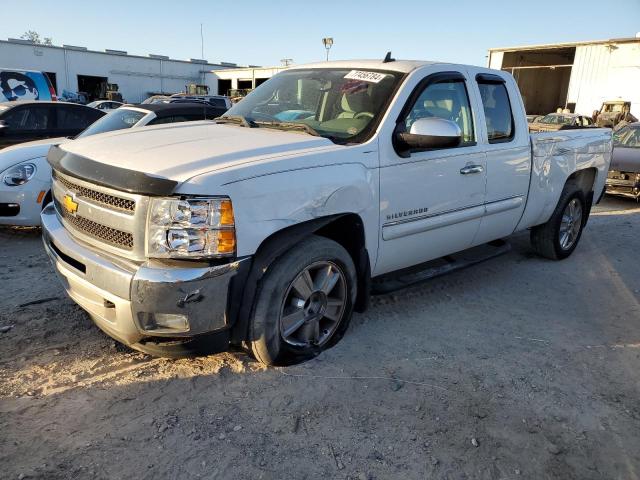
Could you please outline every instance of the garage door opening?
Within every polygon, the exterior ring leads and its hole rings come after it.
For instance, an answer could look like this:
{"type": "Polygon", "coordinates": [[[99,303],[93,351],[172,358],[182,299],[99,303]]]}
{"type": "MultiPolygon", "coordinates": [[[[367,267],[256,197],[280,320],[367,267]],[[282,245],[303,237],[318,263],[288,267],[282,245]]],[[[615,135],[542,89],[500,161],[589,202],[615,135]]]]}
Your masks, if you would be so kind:
{"type": "Polygon", "coordinates": [[[78,75],[78,91],[86,93],[89,102],[100,99],[106,98],[107,85],[108,79],[107,77],[102,77],[83,75],[78,75]]]}
{"type": "Polygon", "coordinates": [[[253,81],[251,80],[245,80],[239,79],[237,82],[238,89],[243,90],[249,90],[253,88],[253,81]]]}
{"type": "Polygon", "coordinates": [[[505,52],[502,65],[502,69],[512,73],[516,80],[523,98],[527,114],[544,115],[553,112],[558,108],[567,108],[572,106],[567,104],[567,97],[571,72],[575,56],[575,47],[539,50],[526,50],[510,52],[505,52]]]}
{"type": "Polygon", "coordinates": [[[217,88],[218,95],[223,95],[228,96],[230,91],[232,87],[232,81],[228,79],[218,79],[218,90],[217,88]]]}

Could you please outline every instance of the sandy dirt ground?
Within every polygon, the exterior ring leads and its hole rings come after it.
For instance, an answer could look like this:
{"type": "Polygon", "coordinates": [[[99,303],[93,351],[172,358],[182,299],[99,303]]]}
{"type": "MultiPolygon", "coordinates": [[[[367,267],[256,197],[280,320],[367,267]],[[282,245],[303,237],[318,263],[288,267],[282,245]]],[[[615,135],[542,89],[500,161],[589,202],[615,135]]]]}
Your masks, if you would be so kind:
{"type": "Polygon", "coordinates": [[[640,475],[640,207],[633,201],[608,198],[597,208],[574,255],[564,262],[551,262],[531,255],[527,235],[515,236],[511,253],[470,268],[390,295],[374,297],[369,312],[355,316],[347,334],[337,346],[308,363],[287,368],[264,368],[241,352],[174,361],[155,359],[120,346],[100,332],[74,303],[64,296],[43,251],[38,232],[0,230],[0,479],[162,479],[167,478],[304,479],[327,478],[350,479],[637,479],[640,475]]]}

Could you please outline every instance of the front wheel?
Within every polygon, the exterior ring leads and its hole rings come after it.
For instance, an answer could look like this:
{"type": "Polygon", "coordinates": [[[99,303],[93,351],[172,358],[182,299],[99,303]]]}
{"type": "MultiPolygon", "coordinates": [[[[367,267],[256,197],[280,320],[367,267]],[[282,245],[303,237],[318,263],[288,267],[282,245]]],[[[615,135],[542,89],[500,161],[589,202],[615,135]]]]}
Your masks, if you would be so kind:
{"type": "Polygon", "coordinates": [[[539,255],[551,259],[560,260],[568,257],[575,249],[581,237],[587,215],[585,196],[581,189],[570,184],[565,187],[557,206],[547,223],[532,228],[530,237],[532,246],[539,255]]]}
{"type": "Polygon", "coordinates": [[[353,261],[348,253],[341,245],[327,238],[312,236],[295,246],[271,265],[260,283],[251,318],[250,339],[251,350],[258,361],[268,365],[285,365],[308,359],[333,346],[343,335],[348,325],[352,313],[357,291],[356,271],[353,261]]]}

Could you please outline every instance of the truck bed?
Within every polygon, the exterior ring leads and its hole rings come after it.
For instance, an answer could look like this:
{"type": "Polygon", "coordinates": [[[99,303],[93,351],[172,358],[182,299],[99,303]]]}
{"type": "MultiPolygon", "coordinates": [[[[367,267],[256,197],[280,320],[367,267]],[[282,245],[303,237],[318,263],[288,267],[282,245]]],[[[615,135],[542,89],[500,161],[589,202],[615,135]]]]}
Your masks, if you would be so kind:
{"type": "Polygon", "coordinates": [[[598,199],[604,188],[612,149],[612,130],[604,128],[588,128],[586,129],[563,130],[555,132],[530,133],[532,154],[531,177],[526,208],[517,230],[523,230],[546,222],[553,212],[564,186],[564,180],[577,170],[594,169],[594,202],[598,199]]]}

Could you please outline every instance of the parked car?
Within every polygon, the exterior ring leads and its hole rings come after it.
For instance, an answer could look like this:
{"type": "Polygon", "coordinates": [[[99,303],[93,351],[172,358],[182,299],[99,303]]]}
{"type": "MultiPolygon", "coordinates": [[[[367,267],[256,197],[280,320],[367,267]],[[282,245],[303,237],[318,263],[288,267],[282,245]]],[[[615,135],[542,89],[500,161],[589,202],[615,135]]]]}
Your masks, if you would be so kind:
{"type": "MultiPolygon", "coordinates": [[[[63,136],[16,145],[0,150],[0,225],[40,226],[40,213],[42,208],[51,201],[51,169],[45,158],[51,146],[71,141],[63,136]]],[[[159,105],[126,105],[105,115],[76,136],[75,139],[80,139],[100,133],[112,132],[117,130],[169,123],[201,120],[216,118],[218,110],[209,106],[203,111],[202,106],[195,104],[161,104],[159,105]]]]}
{"type": "Polygon", "coordinates": [[[534,123],[540,121],[543,117],[544,119],[544,115],[528,115],[526,116],[528,124],[529,123],[534,123]]]}
{"type": "Polygon", "coordinates": [[[551,113],[529,124],[529,128],[531,132],[557,131],[562,130],[581,128],[593,127],[595,122],[589,117],[573,113],[551,113]]]}
{"type": "Polygon", "coordinates": [[[79,104],[84,105],[90,103],[89,98],[89,94],[85,92],[73,92],[63,89],[62,94],[58,98],[59,102],[60,101],[79,104]]]}
{"type": "Polygon", "coordinates": [[[142,104],[166,103],[170,103],[171,97],[167,95],[154,95],[142,101],[142,104]]]}
{"type": "Polygon", "coordinates": [[[610,194],[627,196],[640,201],[640,122],[634,122],[626,125],[615,132],[613,136],[613,143],[614,147],[613,151],[611,164],[606,183],[606,192],[610,194]]]}
{"type": "Polygon", "coordinates": [[[119,101],[103,100],[99,100],[87,104],[88,107],[92,107],[105,112],[109,112],[118,108],[125,104],[119,101]]]}
{"type": "Polygon", "coordinates": [[[638,120],[635,116],[631,114],[631,102],[620,99],[604,101],[599,111],[594,112],[596,123],[598,127],[604,127],[616,129],[628,123],[638,122],[638,120]]]}
{"type": "Polygon", "coordinates": [[[215,106],[210,102],[204,100],[196,99],[184,99],[180,98],[178,99],[171,99],[169,103],[174,104],[186,104],[197,105],[197,104],[205,106],[208,109],[212,109],[215,113],[215,117],[218,117],[224,114],[228,109],[226,106],[220,106],[222,105],[215,106]]]}
{"type": "Polygon", "coordinates": [[[174,99],[183,100],[197,100],[204,101],[216,107],[221,108],[225,108],[227,111],[232,105],[231,99],[228,97],[220,95],[193,95],[179,94],[175,94],[170,97],[173,101],[174,99]]]}
{"type": "Polygon", "coordinates": [[[76,135],[102,116],[104,112],[82,105],[60,102],[28,101],[0,103],[0,149],[16,144],[39,139],[72,136],[76,135]]]}
{"type": "MultiPolygon", "coordinates": [[[[523,103],[514,78],[504,71],[452,64],[387,60],[326,62],[287,69],[261,85],[214,123],[195,123],[111,134],[52,147],[48,158],[54,169],[53,202],[42,211],[44,245],[65,289],[105,332],[123,343],[150,354],[176,356],[206,350],[224,350],[231,344],[248,346],[258,360],[266,364],[284,364],[313,356],[336,343],[344,334],[353,310],[364,310],[371,290],[384,291],[441,273],[442,264],[426,269],[424,263],[446,256],[450,266],[456,253],[477,246],[494,252],[501,238],[530,228],[533,250],[550,259],[565,259],[576,249],[591,208],[603,193],[610,160],[611,129],[585,129],[529,135],[523,103]],[[294,121],[278,121],[277,116],[288,110],[313,111],[315,115],[294,121]]],[[[490,256],[467,252],[456,258],[462,266],[471,258],[490,256]]]]}
{"type": "Polygon", "coordinates": [[[56,101],[57,99],[55,90],[46,74],[40,71],[22,70],[0,68],[0,102],[23,101],[31,100],[38,101],[56,101]]]}

